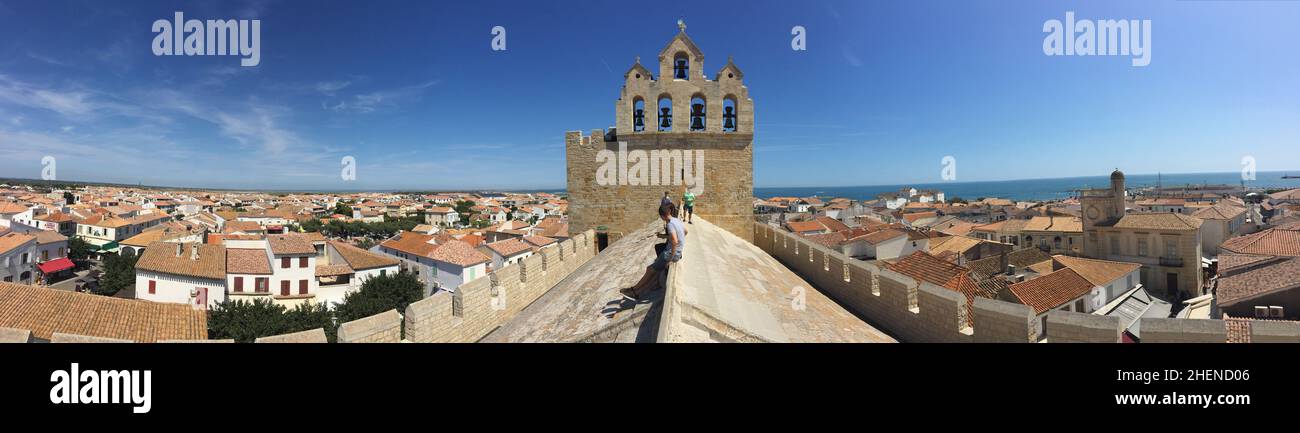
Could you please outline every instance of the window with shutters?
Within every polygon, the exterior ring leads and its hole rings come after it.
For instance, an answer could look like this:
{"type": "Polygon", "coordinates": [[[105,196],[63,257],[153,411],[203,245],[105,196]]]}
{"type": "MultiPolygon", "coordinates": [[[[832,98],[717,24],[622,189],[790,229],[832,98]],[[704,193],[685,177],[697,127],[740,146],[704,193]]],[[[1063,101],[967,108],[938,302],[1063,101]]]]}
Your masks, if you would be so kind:
{"type": "Polygon", "coordinates": [[[151,294],[155,294],[156,292],[156,281],[151,279],[148,283],[148,293],[151,294]]]}
{"type": "Polygon", "coordinates": [[[256,278],[255,283],[255,292],[265,293],[269,292],[269,278],[256,278]]]}
{"type": "Polygon", "coordinates": [[[290,268],[291,264],[291,258],[287,257],[283,257],[282,259],[281,257],[281,267],[282,269],[286,269],[290,268]]]}
{"type": "Polygon", "coordinates": [[[308,257],[300,257],[299,260],[299,268],[304,268],[308,267],[308,257]]]}
{"type": "Polygon", "coordinates": [[[281,285],[281,296],[290,296],[290,280],[282,280],[281,285]]]}
{"type": "Polygon", "coordinates": [[[234,277],[234,291],[237,292],[242,292],[243,290],[243,277],[234,277]]]}
{"type": "Polygon", "coordinates": [[[299,294],[302,295],[306,295],[308,292],[308,280],[299,280],[299,294]]]}

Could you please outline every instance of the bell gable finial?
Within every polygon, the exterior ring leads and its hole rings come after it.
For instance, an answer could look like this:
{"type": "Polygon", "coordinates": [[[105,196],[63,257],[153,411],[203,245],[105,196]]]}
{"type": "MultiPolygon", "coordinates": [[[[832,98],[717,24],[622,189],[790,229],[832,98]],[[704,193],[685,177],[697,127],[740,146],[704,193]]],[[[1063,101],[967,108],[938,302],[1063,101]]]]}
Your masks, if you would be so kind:
{"type": "Polygon", "coordinates": [[[679,19],[677,22],[677,26],[679,27],[679,31],[684,32],[686,28],[686,26],[683,19],[679,19]]]}

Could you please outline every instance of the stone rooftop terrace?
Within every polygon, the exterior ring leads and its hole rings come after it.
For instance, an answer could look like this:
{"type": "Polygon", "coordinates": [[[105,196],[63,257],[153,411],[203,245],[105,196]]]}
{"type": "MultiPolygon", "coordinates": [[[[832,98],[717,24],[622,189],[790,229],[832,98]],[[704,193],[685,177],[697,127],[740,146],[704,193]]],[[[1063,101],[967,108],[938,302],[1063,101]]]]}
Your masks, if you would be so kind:
{"type": "Polygon", "coordinates": [[[653,291],[648,298],[636,304],[621,300],[618,290],[633,285],[653,260],[653,248],[662,225],[656,222],[623,237],[523,310],[517,316],[484,338],[483,342],[698,342],[723,341],[814,342],[896,342],[893,338],[872,327],[836,303],[759,248],[697,216],[694,224],[688,224],[683,260],[673,266],[668,290],[653,291]],[[665,295],[672,301],[665,305],[665,295]]]}

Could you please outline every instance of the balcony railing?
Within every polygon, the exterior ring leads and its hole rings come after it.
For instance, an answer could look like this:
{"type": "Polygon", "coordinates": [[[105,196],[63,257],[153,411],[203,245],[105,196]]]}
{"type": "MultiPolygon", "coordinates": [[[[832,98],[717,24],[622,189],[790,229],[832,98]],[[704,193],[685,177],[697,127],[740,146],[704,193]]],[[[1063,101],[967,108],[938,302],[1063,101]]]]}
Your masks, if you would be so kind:
{"type": "Polygon", "coordinates": [[[1167,267],[1183,267],[1183,259],[1180,257],[1159,257],[1159,265],[1167,267]]]}

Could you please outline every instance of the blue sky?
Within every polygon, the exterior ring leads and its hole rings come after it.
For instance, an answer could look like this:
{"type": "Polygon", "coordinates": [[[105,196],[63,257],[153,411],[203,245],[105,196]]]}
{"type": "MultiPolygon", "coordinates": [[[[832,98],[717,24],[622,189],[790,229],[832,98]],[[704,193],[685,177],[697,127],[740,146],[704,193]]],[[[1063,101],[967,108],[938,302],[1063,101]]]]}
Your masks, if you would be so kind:
{"type": "Polygon", "coordinates": [[[623,73],[638,55],[650,63],[684,18],[711,75],[732,55],[743,70],[756,107],[755,180],[757,186],[829,186],[939,182],[943,156],[955,156],[959,181],[1099,175],[1119,167],[1130,173],[1237,172],[1244,155],[1255,157],[1260,171],[1300,168],[1300,60],[1294,45],[1300,37],[1300,2],[1188,1],[1131,2],[949,1],[870,2],[766,1],[735,2],[659,1],[630,8],[627,2],[204,1],[52,1],[0,3],[0,177],[40,177],[42,156],[56,156],[59,179],[208,187],[287,189],[544,189],[565,187],[563,132],[610,127],[623,73]],[[151,23],[178,10],[195,19],[262,19],[261,65],[241,68],[237,56],[153,56],[151,23]],[[1042,52],[1044,21],[1063,18],[1069,10],[1079,19],[1151,19],[1153,42],[1150,66],[1132,67],[1127,57],[1048,57],[1042,52]],[[350,155],[358,160],[357,181],[340,180],[340,158],[350,155]],[[807,51],[790,50],[790,28],[797,25],[807,28],[807,51]],[[507,28],[507,51],[491,51],[492,26],[507,28]]]}

